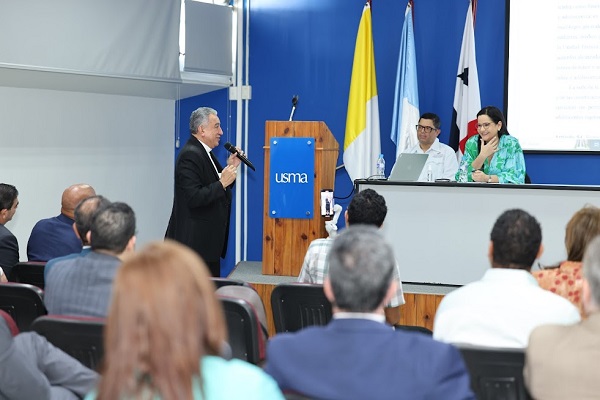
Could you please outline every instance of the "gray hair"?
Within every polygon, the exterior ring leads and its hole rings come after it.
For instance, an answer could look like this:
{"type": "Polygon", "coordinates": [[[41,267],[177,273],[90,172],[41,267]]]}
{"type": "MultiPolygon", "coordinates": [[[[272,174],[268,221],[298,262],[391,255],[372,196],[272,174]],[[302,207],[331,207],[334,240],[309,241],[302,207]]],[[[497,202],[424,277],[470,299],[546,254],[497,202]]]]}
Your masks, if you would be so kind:
{"type": "Polygon", "coordinates": [[[207,123],[210,115],[217,115],[217,111],[211,108],[207,107],[200,107],[191,113],[189,126],[191,135],[196,134],[199,127],[207,123]]]}
{"type": "Polygon", "coordinates": [[[351,225],[342,233],[336,237],[328,255],[329,277],[335,299],[335,304],[342,310],[353,312],[371,312],[377,309],[383,301],[390,285],[395,267],[395,260],[392,248],[374,226],[360,225],[351,225]]]}
{"type": "Polygon", "coordinates": [[[80,238],[84,245],[88,245],[87,234],[91,228],[93,217],[97,211],[104,208],[110,204],[110,201],[101,195],[97,195],[81,200],[74,210],[74,214],[75,226],[80,238]]]}
{"type": "Polygon", "coordinates": [[[135,235],[136,225],[136,221],[134,212],[128,204],[120,202],[115,202],[97,210],[93,216],[90,229],[91,235],[91,244],[92,250],[107,250],[116,254],[121,254],[125,249],[130,239],[135,235]]]}
{"type": "Polygon", "coordinates": [[[600,306],[600,236],[596,236],[588,245],[583,260],[583,269],[584,275],[590,286],[593,301],[595,305],[600,306]]]}

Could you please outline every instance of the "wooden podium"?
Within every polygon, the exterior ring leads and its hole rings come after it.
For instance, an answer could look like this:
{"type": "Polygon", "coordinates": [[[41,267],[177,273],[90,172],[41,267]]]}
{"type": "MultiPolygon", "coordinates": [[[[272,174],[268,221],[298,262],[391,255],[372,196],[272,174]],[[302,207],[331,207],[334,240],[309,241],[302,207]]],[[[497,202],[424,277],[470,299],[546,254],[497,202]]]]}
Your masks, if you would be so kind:
{"type": "Polygon", "coordinates": [[[327,237],[325,226],[326,217],[320,215],[320,193],[322,189],[334,189],[335,171],[340,146],[325,123],[321,121],[267,121],[265,127],[264,187],[263,240],[262,273],[269,275],[275,275],[298,276],[301,269],[302,262],[310,242],[315,239],[327,237]],[[270,154],[270,140],[274,137],[285,137],[289,138],[310,137],[315,138],[314,214],[312,219],[273,218],[269,216],[270,154]]]}

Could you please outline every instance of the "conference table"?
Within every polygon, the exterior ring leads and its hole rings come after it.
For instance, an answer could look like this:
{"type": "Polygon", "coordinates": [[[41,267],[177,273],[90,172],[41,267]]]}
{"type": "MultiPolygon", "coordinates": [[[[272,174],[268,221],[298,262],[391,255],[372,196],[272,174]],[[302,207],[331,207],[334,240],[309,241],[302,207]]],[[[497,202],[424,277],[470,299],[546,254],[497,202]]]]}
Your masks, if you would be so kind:
{"type": "Polygon", "coordinates": [[[403,282],[426,284],[462,285],[479,279],[489,267],[488,252],[491,230],[497,218],[508,209],[520,208],[534,216],[541,223],[544,252],[534,265],[534,270],[539,265],[555,265],[566,258],[564,240],[566,224],[574,213],[587,204],[600,206],[600,186],[531,185],[441,182],[429,183],[356,180],[355,185],[357,191],[372,189],[384,196],[388,209],[388,213],[382,229],[384,235],[393,247],[401,269],[403,282]]]}
{"type": "MultiPolygon", "coordinates": [[[[537,269],[539,265],[554,265],[566,258],[564,239],[566,224],[576,211],[588,204],[600,207],[600,186],[539,185],[529,184],[524,185],[442,182],[395,182],[376,180],[356,180],[355,191],[373,189],[385,197],[388,211],[382,230],[384,236],[392,246],[400,268],[406,303],[401,310],[401,323],[426,327],[432,330],[434,313],[443,296],[458,287],[481,278],[490,265],[488,254],[491,230],[495,221],[505,210],[519,208],[529,212],[541,223],[544,253],[534,264],[533,269],[537,269]]],[[[260,262],[240,262],[229,277],[245,280],[253,284],[263,299],[270,320],[270,294],[277,283],[295,281],[295,277],[263,275],[260,262]]]]}

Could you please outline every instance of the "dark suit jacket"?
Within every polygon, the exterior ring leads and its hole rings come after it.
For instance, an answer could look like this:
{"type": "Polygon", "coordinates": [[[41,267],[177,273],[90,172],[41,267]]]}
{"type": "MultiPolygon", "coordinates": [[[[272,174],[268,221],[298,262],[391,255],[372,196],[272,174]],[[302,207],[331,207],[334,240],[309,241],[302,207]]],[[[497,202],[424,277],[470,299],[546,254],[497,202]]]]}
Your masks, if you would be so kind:
{"type": "Polygon", "coordinates": [[[18,243],[16,238],[4,225],[0,225],[0,268],[1,266],[8,277],[13,266],[19,262],[19,250],[18,243]]]}
{"type": "MultiPolygon", "coordinates": [[[[175,186],[173,206],[172,212],[165,237],[173,239],[190,247],[203,257],[206,262],[214,262],[225,256],[228,236],[231,201],[231,187],[224,190],[207,153],[200,142],[192,135],[177,157],[175,169],[175,186]]],[[[220,172],[222,168],[217,160],[213,158],[217,168],[220,172]]]]}
{"type": "Polygon", "coordinates": [[[279,334],[270,340],[267,349],[267,364],[264,370],[275,378],[282,390],[296,392],[318,399],[390,399],[409,398],[413,400],[424,399],[474,399],[470,387],[470,379],[459,351],[454,346],[435,341],[422,333],[395,331],[389,326],[378,322],[362,319],[334,319],[327,326],[306,328],[293,334],[279,334]]]}
{"type": "Polygon", "coordinates": [[[58,216],[41,220],[37,222],[33,228],[27,244],[27,255],[29,261],[48,261],[54,258],[60,257],[75,253],[79,253],[83,247],[81,241],[75,234],[73,228],[74,221],[65,215],[61,214],[58,216]]]}

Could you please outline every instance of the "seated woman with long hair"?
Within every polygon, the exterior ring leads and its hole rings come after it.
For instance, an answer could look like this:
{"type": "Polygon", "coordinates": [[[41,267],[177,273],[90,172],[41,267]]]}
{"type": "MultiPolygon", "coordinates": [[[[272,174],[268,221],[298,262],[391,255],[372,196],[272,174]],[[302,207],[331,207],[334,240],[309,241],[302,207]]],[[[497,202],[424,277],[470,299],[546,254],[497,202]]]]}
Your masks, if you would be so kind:
{"type": "Polygon", "coordinates": [[[190,249],[175,242],[167,241],[152,243],[139,252],[127,258],[119,269],[114,284],[112,302],[106,322],[104,364],[101,380],[96,393],[89,394],[86,399],[155,399],[169,400],[192,399],[284,399],[276,383],[258,367],[240,360],[226,360],[219,356],[226,342],[226,328],[222,308],[218,300],[205,263],[190,249]]]}
{"type": "Polygon", "coordinates": [[[586,248],[593,238],[600,234],[600,208],[588,205],[575,213],[569,221],[566,228],[565,239],[565,244],[567,252],[567,260],[554,267],[548,267],[539,271],[533,271],[532,273],[542,288],[549,290],[567,299],[577,306],[583,317],[582,294],[582,261],[586,248]]]}

